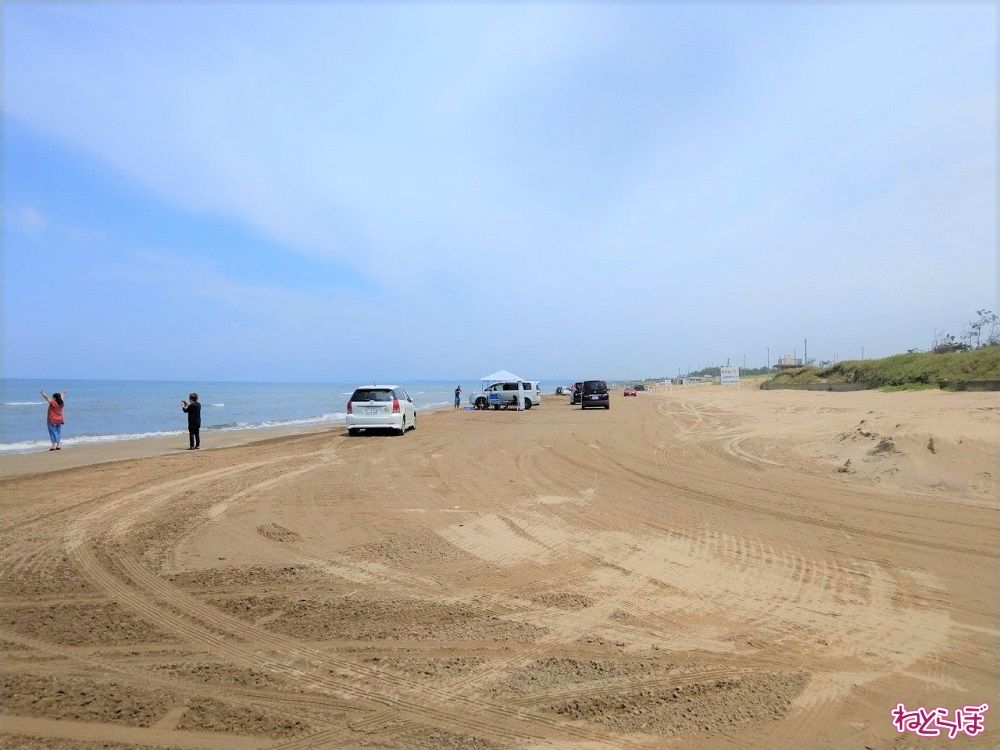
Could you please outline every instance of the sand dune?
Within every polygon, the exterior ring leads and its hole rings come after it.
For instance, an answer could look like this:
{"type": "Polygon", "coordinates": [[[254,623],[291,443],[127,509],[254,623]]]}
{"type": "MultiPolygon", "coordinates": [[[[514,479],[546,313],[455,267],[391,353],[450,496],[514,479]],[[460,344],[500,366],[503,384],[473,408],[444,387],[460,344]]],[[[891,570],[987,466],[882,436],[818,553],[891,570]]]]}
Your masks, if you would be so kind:
{"type": "MultiPolygon", "coordinates": [[[[1000,674],[1000,563],[996,475],[1000,398],[997,394],[767,392],[695,386],[613,400],[612,409],[583,412],[554,397],[529,412],[446,412],[422,415],[417,431],[404,437],[348,438],[336,429],[187,454],[147,445],[88,454],[77,462],[119,459],[40,475],[44,457],[7,457],[3,467],[3,737],[0,747],[91,748],[98,739],[115,747],[240,748],[527,748],[898,748],[900,740],[888,717],[895,704],[954,707],[991,700],[1000,674]]],[[[1000,735],[988,714],[987,732],[963,745],[996,748],[1000,735]]]]}

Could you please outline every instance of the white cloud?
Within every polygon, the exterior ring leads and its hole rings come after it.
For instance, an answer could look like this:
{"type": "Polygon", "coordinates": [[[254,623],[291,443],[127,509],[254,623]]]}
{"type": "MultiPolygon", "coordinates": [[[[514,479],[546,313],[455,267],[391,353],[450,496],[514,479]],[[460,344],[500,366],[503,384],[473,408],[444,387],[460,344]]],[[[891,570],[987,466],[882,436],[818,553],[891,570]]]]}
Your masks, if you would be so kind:
{"type": "Polygon", "coordinates": [[[24,206],[18,208],[12,213],[11,218],[13,224],[18,230],[27,235],[34,238],[40,237],[46,230],[49,224],[47,219],[38,209],[31,207],[24,206]]]}
{"type": "Polygon", "coordinates": [[[90,246],[103,242],[108,238],[106,230],[75,226],[57,221],[49,212],[41,210],[33,206],[20,206],[9,214],[12,226],[24,235],[34,240],[40,239],[44,237],[54,239],[58,242],[67,243],[75,247],[90,246]]]}
{"type": "MultiPolygon", "coordinates": [[[[510,356],[529,346],[540,367],[557,369],[562,341],[636,330],[635,362],[662,357],[663,321],[684,319],[695,330],[701,319],[686,312],[753,289],[788,290],[803,313],[790,323],[781,311],[747,316],[718,337],[721,348],[772,335],[790,336],[797,325],[837,327],[811,315],[810,297],[847,291],[861,325],[876,303],[908,306],[931,289],[955,299],[970,288],[961,265],[934,258],[935,245],[951,237],[951,253],[979,261],[995,246],[995,37],[981,23],[997,14],[969,7],[940,14],[932,8],[794,7],[423,6],[21,5],[6,9],[6,112],[29,127],[96,157],[184,212],[230,218],[300,255],[348,263],[396,301],[428,350],[444,348],[453,329],[485,330],[497,314],[566,321],[564,330],[526,342],[475,342],[463,348],[463,357],[510,356]],[[896,283],[858,269],[895,269],[896,283]]],[[[338,289],[323,293],[240,282],[205,264],[199,289],[189,290],[168,259],[146,258],[138,272],[180,295],[195,294],[298,331],[311,318],[335,332],[360,308],[388,324],[393,315],[371,307],[365,295],[338,289]]],[[[702,331],[691,330],[674,347],[704,347],[702,331]]]]}

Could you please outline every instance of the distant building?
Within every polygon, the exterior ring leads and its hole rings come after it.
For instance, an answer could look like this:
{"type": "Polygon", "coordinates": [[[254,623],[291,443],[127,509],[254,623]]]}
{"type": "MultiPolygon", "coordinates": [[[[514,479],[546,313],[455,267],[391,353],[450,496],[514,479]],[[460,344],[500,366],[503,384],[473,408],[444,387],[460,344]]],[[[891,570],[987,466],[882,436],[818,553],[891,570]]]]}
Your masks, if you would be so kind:
{"type": "Polygon", "coordinates": [[[794,357],[790,354],[786,354],[778,360],[776,365],[779,369],[786,368],[802,367],[804,364],[803,359],[794,357]]]}

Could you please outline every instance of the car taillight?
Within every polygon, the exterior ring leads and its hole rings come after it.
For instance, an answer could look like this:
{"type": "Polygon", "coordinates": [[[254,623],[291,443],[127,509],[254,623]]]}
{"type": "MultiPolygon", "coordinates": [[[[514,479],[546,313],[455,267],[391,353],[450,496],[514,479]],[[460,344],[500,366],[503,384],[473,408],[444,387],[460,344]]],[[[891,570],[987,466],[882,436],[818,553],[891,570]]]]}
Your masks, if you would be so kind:
{"type": "Polygon", "coordinates": [[[348,414],[352,414],[352,402],[348,400],[347,404],[346,411],[348,414]]]}
{"type": "Polygon", "coordinates": [[[393,399],[393,403],[392,410],[393,413],[399,413],[400,411],[400,404],[398,399],[393,399]]]}

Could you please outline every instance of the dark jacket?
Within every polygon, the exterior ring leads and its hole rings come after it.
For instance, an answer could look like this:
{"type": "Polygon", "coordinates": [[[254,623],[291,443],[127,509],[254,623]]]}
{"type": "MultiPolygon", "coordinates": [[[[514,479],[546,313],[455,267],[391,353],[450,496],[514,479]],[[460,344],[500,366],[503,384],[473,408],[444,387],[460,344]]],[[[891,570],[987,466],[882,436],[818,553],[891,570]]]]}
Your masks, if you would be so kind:
{"type": "Polygon", "coordinates": [[[182,407],[183,411],[187,413],[188,423],[189,430],[200,429],[201,423],[201,402],[193,401],[186,407],[182,407]]]}

